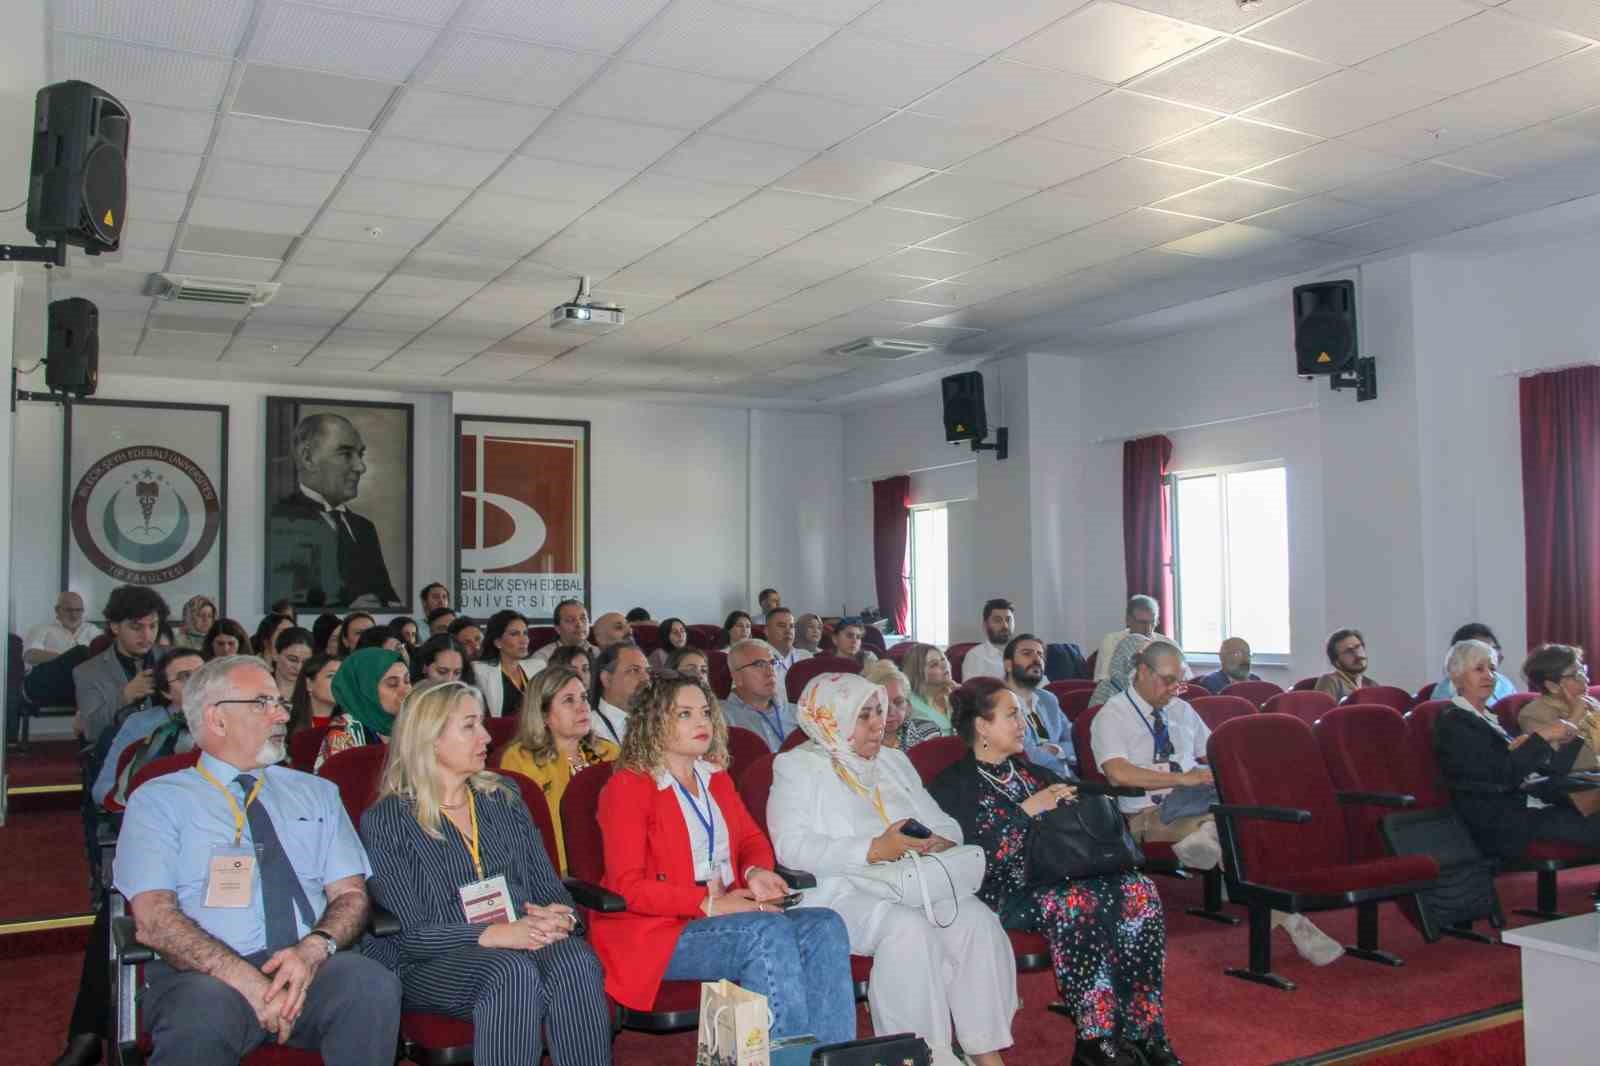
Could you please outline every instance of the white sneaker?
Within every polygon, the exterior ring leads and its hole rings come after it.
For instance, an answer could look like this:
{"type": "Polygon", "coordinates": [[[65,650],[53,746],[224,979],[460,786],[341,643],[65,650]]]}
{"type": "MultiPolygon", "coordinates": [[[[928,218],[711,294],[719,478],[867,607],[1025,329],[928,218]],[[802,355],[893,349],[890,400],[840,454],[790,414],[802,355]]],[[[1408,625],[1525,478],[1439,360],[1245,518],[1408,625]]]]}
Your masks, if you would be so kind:
{"type": "Polygon", "coordinates": [[[1343,947],[1335,940],[1323,932],[1302,914],[1291,914],[1286,916],[1282,924],[1287,931],[1299,954],[1315,966],[1325,966],[1335,961],[1345,953],[1343,947]]]}
{"type": "Polygon", "coordinates": [[[1211,869],[1220,865],[1221,853],[1215,823],[1207,820],[1199,829],[1173,844],[1174,854],[1184,866],[1193,869],[1211,869]]]}

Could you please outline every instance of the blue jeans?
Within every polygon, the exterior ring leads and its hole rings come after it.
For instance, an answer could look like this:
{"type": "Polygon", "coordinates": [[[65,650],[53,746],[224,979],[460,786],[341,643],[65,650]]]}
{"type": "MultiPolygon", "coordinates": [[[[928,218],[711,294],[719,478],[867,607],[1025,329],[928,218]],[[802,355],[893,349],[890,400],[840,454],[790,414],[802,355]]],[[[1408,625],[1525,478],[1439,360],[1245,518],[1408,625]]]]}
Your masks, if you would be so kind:
{"type": "Polygon", "coordinates": [[[747,912],[691,921],[682,930],[664,977],[673,980],[732,980],[746,990],[766,996],[773,1018],[772,1039],[805,1034],[813,1035],[822,1046],[856,1039],[856,1011],[850,972],[848,937],[843,919],[829,908],[797,908],[780,914],[747,912]]]}

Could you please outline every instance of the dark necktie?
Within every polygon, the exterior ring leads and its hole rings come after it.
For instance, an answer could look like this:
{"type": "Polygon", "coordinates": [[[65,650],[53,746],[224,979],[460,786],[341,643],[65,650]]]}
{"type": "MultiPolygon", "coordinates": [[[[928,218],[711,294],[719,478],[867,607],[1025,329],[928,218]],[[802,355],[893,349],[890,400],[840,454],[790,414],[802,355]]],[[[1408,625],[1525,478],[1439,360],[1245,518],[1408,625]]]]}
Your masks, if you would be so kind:
{"type": "MultiPolygon", "coordinates": [[[[315,924],[316,916],[288,857],[282,847],[268,812],[258,798],[258,802],[250,804],[246,812],[251,835],[256,848],[266,929],[266,950],[273,953],[300,941],[294,913],[297,908],[308,928],[315,924]]],[[[255,775],[241,774],[234,779],[247,799],[256,781],[255,775]]]]}
{"type": "Polygon", "coordinates": [[[1157,762],[1169,761],[1175,752],[1163,709],[1157,708],[1153,710],[1153,736],[1155,747],[1155,758],[1157,762]]]}

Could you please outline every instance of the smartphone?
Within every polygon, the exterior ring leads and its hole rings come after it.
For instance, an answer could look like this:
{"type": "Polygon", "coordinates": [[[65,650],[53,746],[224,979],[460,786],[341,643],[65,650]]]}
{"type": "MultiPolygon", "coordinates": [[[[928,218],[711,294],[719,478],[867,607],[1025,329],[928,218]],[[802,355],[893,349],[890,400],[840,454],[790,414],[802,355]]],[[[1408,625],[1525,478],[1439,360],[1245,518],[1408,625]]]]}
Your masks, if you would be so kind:
{"type": "Polygon", "coordinates": [[[780,898],[777,902],[779,907],[786,910],[791,908],[797,905],[803,900],[804,892],[791,892],[780,898]]]}
{"type": "Polygon", "coordinates": [[[916,839],[929,839],[933,834],[928,828],[915,819],[908,819],[901,827],[899,831],[902,835],[916,839]]]}

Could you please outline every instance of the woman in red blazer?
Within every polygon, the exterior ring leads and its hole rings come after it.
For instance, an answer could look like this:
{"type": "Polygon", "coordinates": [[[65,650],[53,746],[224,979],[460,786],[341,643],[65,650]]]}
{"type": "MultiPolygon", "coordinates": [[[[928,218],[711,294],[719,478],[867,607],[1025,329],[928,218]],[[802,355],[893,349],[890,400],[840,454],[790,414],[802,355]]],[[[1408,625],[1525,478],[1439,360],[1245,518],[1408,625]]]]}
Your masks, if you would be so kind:
{"type": "Polygon", "coordinates": [[[650,1010],[662,980],[728,980],[768,998],[774,1038],[810,1033],[823,1045],[855,1039],[856,1024],[845,924],[833,910],[820,908],[783,909],[786,885],[775,872],[772,847],[741,802],[726,771],[726,727],[712,692],[693,675],[656,676],[635,696],[617,770],[600,795],[598,816],[603,838],[606,886],[628,901],[625,913],[593,915],[590,939],[606,970],[606,991],[619,1003],[638,1010],[650,1010]]]}

